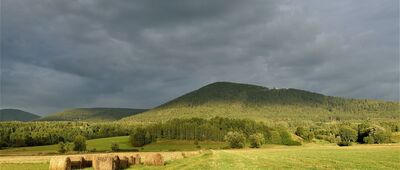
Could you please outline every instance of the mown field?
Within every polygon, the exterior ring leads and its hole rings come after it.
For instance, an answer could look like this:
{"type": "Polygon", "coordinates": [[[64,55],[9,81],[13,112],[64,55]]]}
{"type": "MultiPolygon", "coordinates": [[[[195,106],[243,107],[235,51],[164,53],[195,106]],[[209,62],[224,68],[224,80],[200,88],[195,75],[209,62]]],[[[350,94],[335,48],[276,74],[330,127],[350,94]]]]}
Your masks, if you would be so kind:
{"type": "MultiPolygon", "coordinates": [[[[201,154],[191,157],[174,160],[167,160],[167,165],[163,167],[139,166],[130,169],[397,169],[400,165],[400,144],[361,145],[356,145],[348,147],[340,147],[329,144],[307,144],[303,146],[288,146],[268,145],[264,148],[258,149],[219,150],[206,150],[201,154]]],[[[0,157],[0,166],[4,169],[15,169],[22,170],[27,168],[32,169],[47,169],[48,163],[44,162],[35,164],[29,163],[24,163],[24,159],[18,159],[13,158],[17,163],[1,163],[7,158],[0,157]]],[[[163,154],[172,153],[170,152],[160,152],[163,154]]]]}

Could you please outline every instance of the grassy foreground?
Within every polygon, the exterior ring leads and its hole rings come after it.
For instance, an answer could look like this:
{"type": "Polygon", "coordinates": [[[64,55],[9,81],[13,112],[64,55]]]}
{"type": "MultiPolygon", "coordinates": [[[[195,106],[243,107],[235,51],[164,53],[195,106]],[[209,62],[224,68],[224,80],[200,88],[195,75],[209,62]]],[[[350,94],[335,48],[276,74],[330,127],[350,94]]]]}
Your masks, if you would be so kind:
{"type": "MultiPolygon", "coordinates": [[[[359,146],[348,147],[326,146],[313,146],[285,147],[265,149],[224,150],[214,151],[197,156],[189,158],[174,161],[162,168],[161,169],[395,169],[400,167],[400,145],[393,146],[373,145],[357,145],[359,146]]],[[[160,169],[159,167],[149,167],[143,166],[139,169],[160,169]]]]}
{"type": "MultiPolygon", "coordinates": [[[[213,150],[207,151],[200,155],[172,161],[168,161],[167,165],[162,167],[138,166],[130,169],[397,169],[400,165],[400,144],[382,145],[357,145],[349,147],[340,147],[332,145],[309,144],[304,146],[269,146],[268,148],[256,149],[224,150],[213,150]]],[[[38,164],[27,164],[23,163],[15,164],[12,163],[2,164],[0,166],[11,170],[15,169],[22,170],[29,166],[38,169],[47,169],[48,164],[44,163],[38,164]]]]}

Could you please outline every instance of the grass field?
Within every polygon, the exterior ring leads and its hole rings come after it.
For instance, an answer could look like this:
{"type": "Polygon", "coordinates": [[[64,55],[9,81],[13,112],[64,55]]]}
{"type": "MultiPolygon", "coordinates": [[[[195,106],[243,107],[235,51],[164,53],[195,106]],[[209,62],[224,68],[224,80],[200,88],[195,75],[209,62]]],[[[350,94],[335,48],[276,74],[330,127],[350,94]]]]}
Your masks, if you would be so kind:
{"type": "MultiPolygon", "coordinates": [[[[212,151],[212,152],[189,158],[177,160],[172,162],[161,169],[392,169],[396,169],[400,167],[400,145],[360,145],[349,147],[327,146],[322,146],[314,145],[290,147],[286,146],[274,148],[262,149],[225,150],[212,151]]],[[[160,169],[160,167],[149,167],[143,166],[139,169],[160,169]]]]}
{"type": "MultiPolygon", "coordinates": [[[[146,145],[143,147],[132,147],[129,143],[129,136],[122,136],[118,137],[114,137],[95,139],[87,141],[87,149],[90,150],[96,149],[96,152],[106,152],[111,151],[111,143],[118,143],[121,150],[129,150],[136,149],[142,152],[155,151],[189,151],[202,149],[218,149],[227,145],[223,142],[218,142],[208,141],[204,142],[200,141],[199,144],[201,148],[197,148],[193,141],[166,140],[162,140],[146,145]]],[[[46,146],[23,147],[0,150],[0,156],[11,155],[38,155],[57,154],[58,145],[44,145],[46,146]]]]}
{"type": "MultiPolygon", "coordinates": [[[[138,166],[130,169],[397,169],[400,165],[400,144],[382,145],[357,145],[349,147],[340,147],[333,145],[308,144],[304,146],[268,146],[267,148],[257,149],[223,150],[209,150],[199,155],[191,157],[169,161],[166,166],[161,167],[138,166]]],[[[31,169],[47,169],[48,163],[28,164],[21,162],[18,164],[7,163],[3,165],[0,161],[1,167],[12,170],[15,169],[22,170],[27,167],[33,167],[31,169]]],[[[161,154],[172,153],[170,152],[164,152],[161,154]]]]}

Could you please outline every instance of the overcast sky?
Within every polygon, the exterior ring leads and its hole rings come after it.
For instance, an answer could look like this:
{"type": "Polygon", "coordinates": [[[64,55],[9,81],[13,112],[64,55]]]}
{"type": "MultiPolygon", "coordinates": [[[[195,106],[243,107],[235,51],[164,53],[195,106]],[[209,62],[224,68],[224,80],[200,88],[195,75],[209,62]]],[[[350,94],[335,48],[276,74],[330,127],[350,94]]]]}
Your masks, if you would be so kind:
{"type": "Polygon", "coordinates": [[[210,83],[218,81],[228,81],[261,85],[267,87],[304,89],[328,95],[356,98],[370,98],[386,100],[399,100],[399,0],[307,0],[303,1],[241,0],[54,0],[1,0],[1,108],[17,108],[36,113],[45,114],[70,108],[81,107],[111,107],[150,108],[210,83]]]}

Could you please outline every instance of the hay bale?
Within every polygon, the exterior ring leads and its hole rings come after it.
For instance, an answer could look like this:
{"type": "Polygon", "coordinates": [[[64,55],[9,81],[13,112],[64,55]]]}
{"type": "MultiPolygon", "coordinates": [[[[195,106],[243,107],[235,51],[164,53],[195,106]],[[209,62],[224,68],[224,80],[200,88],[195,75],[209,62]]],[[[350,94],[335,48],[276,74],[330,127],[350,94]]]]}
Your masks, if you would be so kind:
{"type": "Polygon", "coordinates": [[[125,156],[121,158],[119,164],[119,168],[121,169],[125,169],[129,167],[129,158],[125,156]]]}
{"type": "Polygon", "coordinates": [[[141,156],[138,154],[136,154],[135,162],[134,165],[140,165],[141,163],[141,156]]]}
{"type": "Polygon", "coordinates": [[[93,169],[98,170],[117,170],[118,168],[117,166],[116,168],[116,163],[114,162],[114,158],[110,156],[97,156],[93,161],[93,169]]]}
{"type": "Polygon", "coordinates": [[[91,167],[92,167],[93,163],[92,162],[94,161],[90,160],[85,160],[84,165],[83,164],[84,168],[91,167]]]}
{"type": "Polygon", "coordinates": [[[128,163],[131,167],[131,165],[135,165],[136,159],[136,157],[134,156],[130,156],[129,159],[128,163]]]}
{"type": "Polygon", "coordinates": [[[83,158],[85,160],[84,165],[84,167],[92,167],[93,165],[94,159],[98,156],[94,154],[87,154],[89,155],[84,155],[83,158]]]}
{"type": "Polygon", "coordinates": [[[50,161],[49,170],[71,170],[71,161],[69,157],[52,157],[50,161]]]}
{"type": "Polygon", "coordinates": [[[164,165],[164,160],[162,155],[158,153],[156,154],[154,154],[150,156],[146,157],[145,161],[145,165],[149,165],[162,166],[164,165]]]}
{"type": "Polygon", "coordinates": [[[86,167],[85,164],[85,159],[82,157],[73,157],[75,158],[70,158],[71,160],[71,169],[84,169],[86,167]]]}
{"type": "Polygon", "coordinates": [[[115,168],[119,169],[120,160],[118,156],[115,155],[113,158],[113,167],[117,167],[115,168]]]}
{"type": "Polygon", "coordinates": [[[185,152],[182,152],[181,154],[183,158],[187,158],[187,156],[185,152]]]}

